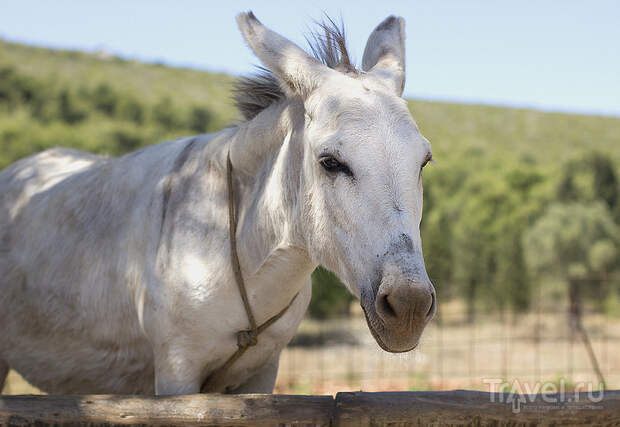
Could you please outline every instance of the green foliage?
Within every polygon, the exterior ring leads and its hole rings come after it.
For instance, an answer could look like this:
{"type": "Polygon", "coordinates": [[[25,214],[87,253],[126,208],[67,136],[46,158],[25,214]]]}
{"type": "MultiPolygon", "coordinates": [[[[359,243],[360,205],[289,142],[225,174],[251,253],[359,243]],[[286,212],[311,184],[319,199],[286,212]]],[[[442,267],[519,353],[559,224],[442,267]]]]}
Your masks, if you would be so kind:
{"type": "Polygon", "coordinates": [[[615,170],[616,166],[608,156],[595,150],[582,157],[567,162],[564,168],[557,192],[559,201],[587,201],[600,200],[604,201],[612,212],[616,209],[620,193],[619,192],[620,188],[615,170]]]}
{"type": "Polygon", "coordinates": [[[32,96],[32,94],[28,84],[24,84],[26,80],[17,74],[13,67],[5,66],[0,69],[0,102],[10,110],[32,96]]]}
{"type": "Polygon", "coordinates": [[[153,117],[156,122],[161,126],[165,128],[170,129],[174,128],[180,125],[180,119],[177,115],[177,112],[174,107],[172,101],[170,97],[166,96],[159,101],[153,108],[153,117]]]}
{"type": "Polygon", "coordinates": [[[609,316],[620,317],[620,291],[616,288],[610,291],[609,295],[601,301],[602,305],[602,310],[605,314],[609,316]]]}
{"type": "Polygon", "coordinates": [[[220,74],[205,73],[191,70],[167,68],[70,51],[58,51],[26,46],[0,41],[0,169],[23,157],[54,146],[67,146],[103,154],[119,155],[153,143],[199,132],[208,132],[220,129],[235,119],[236,114],[229,99],[230,77],[220,74]]]}
{"type": "Polygon", "coordinates": [[[142,124],[145,119],[145,107],[137,101],[131,98],[127,98],[120,101],[119,111],[118,115],[120,119],[130,121],[136,124],[142,124]]]}
{"type": "Polygon", "coordinates": [[[351,295],[340,281],[335,274],[322,267],[318,267],[312,274],[312,290],[313,296],[309,308],[310,315],[319,319],[323,319],[348,313],[350,302],[354,299],[351,295]]]}
{"type": "Polygon", "coordinates": [[[69,124],[75,124],[85,119],[88,115],[87,109],[76,100],[76,96],[66,89],[60,91],[58,98],[58,118],[63,121],[69,124]]]}
{"type": "Polygon", "coordinates": [[[450,219],[446,212],[438,209],[432,210],[426,208],[423,219],[424,249],[425,263],[429,277],[441,280],[441,286],[437,287],[438,298],[442,300],[445,298],[452,298],[458,295],[458,289],[455,289],[453,278],[453,232],[450,219]]]}
{"type": "Polygon", "coordinates": [[[556,203],[550,206],[546,212],[525,235],[525,244],[527,249],[528,263],[535,271],[547,273],[558,273],[567,278],[582,279],[607,273],[617,259],[620,245],[620,227],[614,222],[606,205],[602,202],[584,203],[572,202],[574,203],[556,203]]]}
{"type": "Polygon", "coordinates": [[[467,303],[471,321],[478,306],[494,310],[509,309],[519,311],[527,309],[530,303],[529,281],[521,244],[521,235],[530,220],[540,210],[545,198],[539,194],[540,188],[545,181],[545,177],[527,165],[499,170],[475,160],[466,165],[475,171],[468,174],[462,165],[450,165],[436,181],[426,180],[426,184],[430,191],[431,206],[425,209],[422,227],[425,257],[430,277],[435,282],[439,298],[461,296],[467,303]]]}
{"type": "Polygon", "coordinates": [[[113,91],[111,87],[105,83],[99,83],[94,90],[91,96],[94,109],[101,112],[106,115],[112,117],[114,116],[117,108],[118,99],[117,94],[113,91]]]}
{"type": "Polygon", "coordinates": [[[196,106],[191,109],[188,127],[192,130],[199,133],[206,133],[212,120],[212,114],[207,108],[201,107],[196,106]]]}
{"type": "Polygon", "coordinates": [[[584,298],[591,298],[600,309],[606,310],[610,306],[605,300],[611,296],[608,278],[611,273],[618,271],[620,250],[620,227],[614,222],[608,207],[603,201],[588,202],[553,203],[525,235],[524,241],[528,264],[534,272],[551,274],[564,278],[572,302],[581,306],[584,298]]]}
{"type": "Polygon", "coordinates": [[[594,150],[579,158],[572,159],[565,164],[557,188],[557,198],[559,202],[552,205],[525,236],[529,263],[533,270],[551,273],[563,278],[567,285],[569,294],[576,304],[581,304],[584,297],[591,297],[603,311],[608,311],[613,305],[612,299],[616,296],[613,288],[614,282],[609,280],[609,275],[620,272],[620,232],[618,210],[619,188],[615,165],[607,155],[594,150]]]}

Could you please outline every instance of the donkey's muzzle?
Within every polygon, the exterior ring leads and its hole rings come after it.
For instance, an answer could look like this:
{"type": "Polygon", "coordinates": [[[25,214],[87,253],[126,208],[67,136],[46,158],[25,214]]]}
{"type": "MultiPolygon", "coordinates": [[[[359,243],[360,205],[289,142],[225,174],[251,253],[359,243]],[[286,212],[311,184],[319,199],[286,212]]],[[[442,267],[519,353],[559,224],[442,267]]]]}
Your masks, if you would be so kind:
{"type": "Polygon", "coordinates": [[[436,301],[435,292],[431,283],[427,284],[407,286],[401,286],[394,289],[390,286],[381,286],[375,300],[375,310],[377,314],[382,320],[386,327],[393,329],[399,329],[405,331],[408,329],[415,329],[417,324],[425,325],[433,316],[436,310],[436,301]]]}
{"type": "Polygon", "coordinates": [[[382,277],[374,295],[374,301],[370,298],[362,303],[369,327],[378,344],[386,351],[395,352],[404,352],[415,348],[425,327],[435,314],[437,305],[435,289],[424,271],[420,269],[401,268],[396,264],[387,262],[384,266],[382,277]]]}

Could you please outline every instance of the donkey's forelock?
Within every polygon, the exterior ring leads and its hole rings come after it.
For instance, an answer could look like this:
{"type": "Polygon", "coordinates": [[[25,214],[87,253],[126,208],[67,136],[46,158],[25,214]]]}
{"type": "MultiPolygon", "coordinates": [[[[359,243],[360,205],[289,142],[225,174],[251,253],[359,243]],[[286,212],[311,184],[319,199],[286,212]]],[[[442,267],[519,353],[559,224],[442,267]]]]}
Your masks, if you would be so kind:
{"type": "MultiPolygon", "coordinates": [[[[245,120],[250,120],[272,104],[285,98],[285,94],[276,78],[268,68],[258,66],[256,72],[249,76],[239,78],[234,87],[234,101],[245,120]]],[[[318,27],[317,31],[313,31],[306,38],[312,55],[328,67],[348,75],[355,75],[360,72],[351,61],[347,48],[343,21],[337,23],[325,14],[325,20],[316,23],[318,27]]]]}

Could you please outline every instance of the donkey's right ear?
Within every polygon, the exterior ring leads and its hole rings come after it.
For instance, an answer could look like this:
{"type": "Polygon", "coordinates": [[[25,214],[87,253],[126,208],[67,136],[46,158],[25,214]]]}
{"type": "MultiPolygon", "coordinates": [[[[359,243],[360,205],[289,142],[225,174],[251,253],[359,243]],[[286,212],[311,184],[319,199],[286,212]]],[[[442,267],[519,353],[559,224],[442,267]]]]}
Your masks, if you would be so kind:
{"type": "Polygon", "coordinates": [[[332,71],[292,42],[267,28],[256,17],[251,11],[239,14],[236,19],[239,28],[245,40],[254,53],[269,70],[278,78],[284,91],[289,95],[295,95],[305,97],[317,87],[324,75],[332,71]]]}
{"type": "Polygon", "coordinates": [[[389,16],[376,27],[369,37],[363,56],[362,65],[363,70],[378,77],[391,88],[399,97],[403,93],[405,82],[405,20],[401,17],[389,16]]]}

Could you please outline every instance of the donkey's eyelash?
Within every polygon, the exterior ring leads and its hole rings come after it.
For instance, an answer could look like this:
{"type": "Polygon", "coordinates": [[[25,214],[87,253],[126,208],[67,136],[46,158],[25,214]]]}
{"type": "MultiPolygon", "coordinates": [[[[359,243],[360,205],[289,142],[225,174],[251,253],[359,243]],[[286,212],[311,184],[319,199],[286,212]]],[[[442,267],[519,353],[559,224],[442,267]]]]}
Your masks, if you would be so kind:
{"type": "Polygon", "coordinates": [[[433,157],[432,153],[428,153],[426,157],[421,166],[421,168],[423,168],[429,163],[435,163],[435,161],[433,157]]]}

